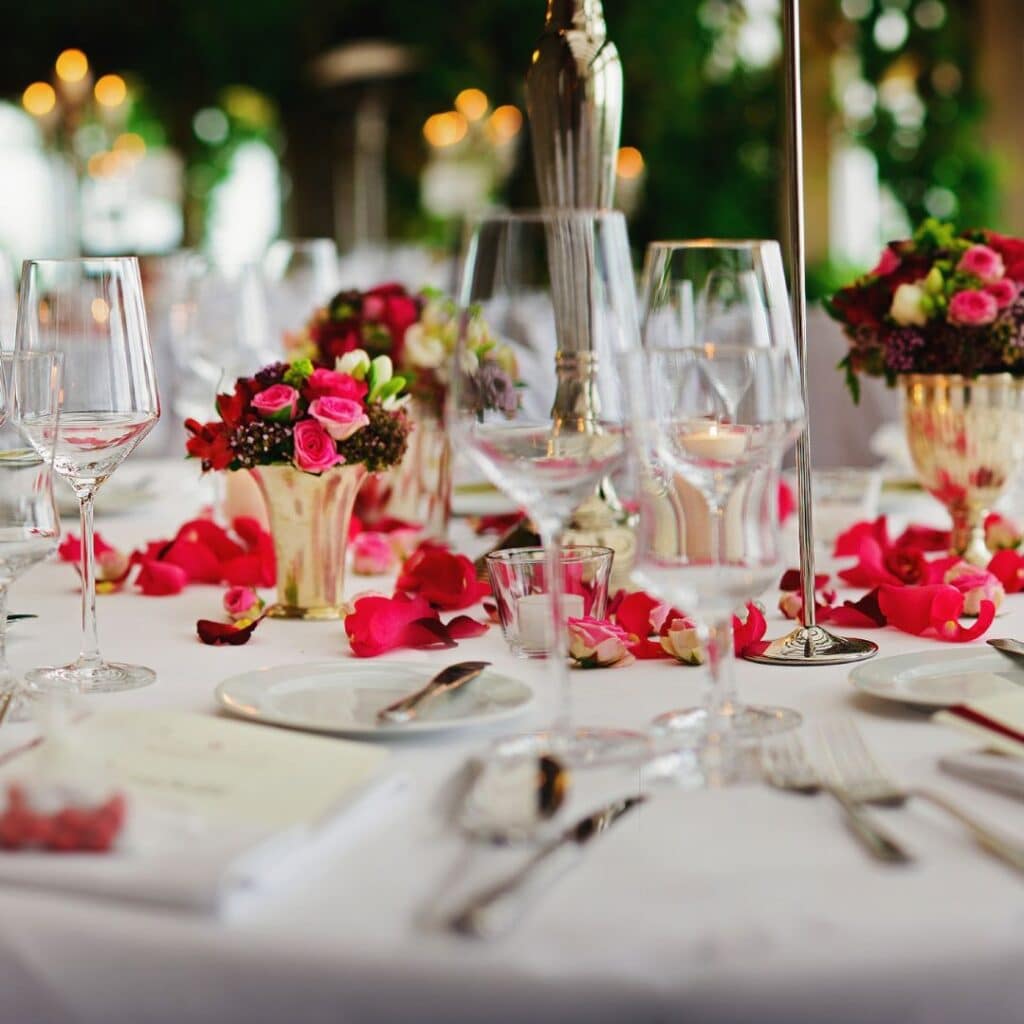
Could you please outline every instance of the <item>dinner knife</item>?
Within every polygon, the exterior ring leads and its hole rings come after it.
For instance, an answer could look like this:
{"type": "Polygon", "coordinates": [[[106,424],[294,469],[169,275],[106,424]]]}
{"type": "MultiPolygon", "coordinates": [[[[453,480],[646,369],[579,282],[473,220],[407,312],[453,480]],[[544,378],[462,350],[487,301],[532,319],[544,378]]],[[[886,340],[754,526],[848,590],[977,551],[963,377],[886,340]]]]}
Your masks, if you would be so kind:
{"type": "Polygon", "coordinates": [[[586,816],[557,837],[543,846],[515,872],[471,897],[450,919],[450,927],[463,934],[481,938],[495,937],[509,930],[521,917],[531,897],[536,895],[580,859],[582,848],[593,838],[608,829],[632,808],[647,799],[640,795],[617,800],[586,816]]]}
{"type": "Polygon", "coordinates": [[[401,698],[379,711],[377,717],[381,724],[402,724],[413,720],[424,703],[441,694],[454,692],[476,677],[492,663],[484,661],[456,663],[445,668],[418,690],[401,698]]]}

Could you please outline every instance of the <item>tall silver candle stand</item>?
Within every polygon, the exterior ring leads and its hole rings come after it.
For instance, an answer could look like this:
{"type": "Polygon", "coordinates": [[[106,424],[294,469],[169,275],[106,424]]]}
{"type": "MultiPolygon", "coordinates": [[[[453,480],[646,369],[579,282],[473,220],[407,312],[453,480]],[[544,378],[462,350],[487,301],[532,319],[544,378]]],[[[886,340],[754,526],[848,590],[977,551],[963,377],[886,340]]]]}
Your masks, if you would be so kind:
{"type": "MultiPolygon", "coordinates": [[[[536,179],[541,206],[548,209],[609,209],[613,206],[617,155],[621,129],[623,86],[622,64],[616,46],[608,38],[601,0],[548,0],[544,28],[534,50],[526,78],[527,105],[536,179]]],[[[556,329],[556,362],[557,384],[552,413],[556,431],[562,426],[597,431],[601,429],[594,381],[597,355],[592,349],[591,336],[594,253],[592,235],[569,222],[552,227],[548,239],[556,329]]],[[[569,543],[607,545],[616,551],[615,574],[621,585],[628,576],[635,555],[635,536],[608,480],[577,509],[564,539],[569,543]]]]}
{"type": "Polygon", "coordinates": [[[866,639],[835,636],[816,623],[811,459],[808,394],[805,277],[805,254],[799,0],[784,0],[784,30],[786,54],[787,144],[790,177],[789,181],[788,228],[792,265],[791,285],[794,326],[799,352],[803,398],[807,418],[796,448],[801,582],[804,624],[783,637],[770,642],[762,653],[745,655],[749,660],[768,664],[801,665],[835,664],[864,660],[877,653],[877,645],[866,639]]]}

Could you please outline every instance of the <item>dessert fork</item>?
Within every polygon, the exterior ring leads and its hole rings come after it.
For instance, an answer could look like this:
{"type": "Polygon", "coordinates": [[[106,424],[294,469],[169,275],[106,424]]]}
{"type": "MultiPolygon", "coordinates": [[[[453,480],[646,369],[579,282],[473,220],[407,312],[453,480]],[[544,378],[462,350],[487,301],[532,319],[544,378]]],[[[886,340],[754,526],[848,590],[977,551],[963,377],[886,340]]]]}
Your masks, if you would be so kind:
{"type": "Polygon", "coordinates": [[[900,807],[913,797],[925,800],[945,812],[967,828],[976,843],[989,853],[1024,874],[1024,846],[999,834],[941,794],[933,790],[916,786],[904,787],[888,776],[875,759],[854,723],[848,719],[840,719],[823,727],[822,733],[833,755],[837,772],[850,799],[855,802],[900,807]]]}
{"type": "Polygon", "coordinates": [[[913,859],[902,845],[869,814],[836,785],[826,784],[807,755],[803,744],[797,736],[789,735],[764,747],[762,751],[762,765],[766,781],[775,788],[810,795],[825,792],[832,796],[841,807],[854,833],[873,857],[891,863],[906,863],[913,859]]]}

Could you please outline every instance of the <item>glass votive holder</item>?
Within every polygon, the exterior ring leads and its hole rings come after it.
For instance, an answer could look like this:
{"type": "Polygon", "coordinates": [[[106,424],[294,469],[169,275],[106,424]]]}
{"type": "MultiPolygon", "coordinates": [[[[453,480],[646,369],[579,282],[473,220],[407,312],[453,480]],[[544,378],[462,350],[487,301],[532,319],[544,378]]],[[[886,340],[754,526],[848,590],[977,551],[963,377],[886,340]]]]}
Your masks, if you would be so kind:
{"type": "Polygon", "coordinates": [[[816,545],[831,555],[838,536],[859,521],[872,520],[877,517],[881,486],[881,475],[877,470],[845,467],[812,471],[814,537],[816,545]]]}
{"type": "MultiPolygon", "coordinates": [[[[513,653],[521,657],[544,657],[547,652],[547,624],[550,617],[548,590],[546,583],[546,554],[542,548],[512,548],[491,552],[486,559],[491,586],[504,636],[513,653]]],[[[561,550],[564,586],[563,602],[566,619],[583,617],[604,618],[607,609],[608,589],[614,555],[612,548],[596,546],[567,546],[561,550]]]]}

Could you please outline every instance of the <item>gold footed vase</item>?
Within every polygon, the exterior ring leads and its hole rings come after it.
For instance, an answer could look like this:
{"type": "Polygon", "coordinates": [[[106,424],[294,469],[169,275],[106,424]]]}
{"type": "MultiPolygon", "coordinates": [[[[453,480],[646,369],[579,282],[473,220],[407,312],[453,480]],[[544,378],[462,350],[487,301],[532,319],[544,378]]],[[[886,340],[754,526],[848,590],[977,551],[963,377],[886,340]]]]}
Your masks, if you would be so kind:
{"type": "Polygon", "coordinates": [[[1024,458],[1024,380],[1008,374],[983,375],[976,378],[942,374],[912,374],[898,377],[906,436],[919,481],[925,489],[944,505],[952,518],[951,551],[974,565],[986,566],[992,555],[985,544],[984,519],[1019,469],[1024,458]]]}
{"type": "Polygon", "coordinates": [[[350,521],[357,493],[367,474],[365,467],[360,464],[336,466],[318,475],[304,472],[289,465],[260,466],[249,470],[260,490],[266,505],[275,549],[277,577],[277,600],[267,613],[273,617],[315,620],[331,620],[344,618],[345,565],[350,521]]]}

